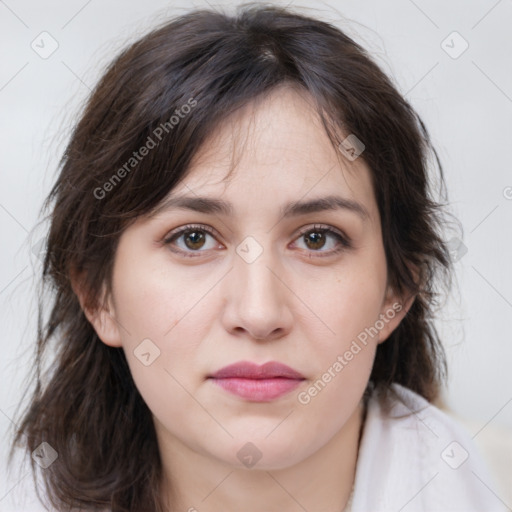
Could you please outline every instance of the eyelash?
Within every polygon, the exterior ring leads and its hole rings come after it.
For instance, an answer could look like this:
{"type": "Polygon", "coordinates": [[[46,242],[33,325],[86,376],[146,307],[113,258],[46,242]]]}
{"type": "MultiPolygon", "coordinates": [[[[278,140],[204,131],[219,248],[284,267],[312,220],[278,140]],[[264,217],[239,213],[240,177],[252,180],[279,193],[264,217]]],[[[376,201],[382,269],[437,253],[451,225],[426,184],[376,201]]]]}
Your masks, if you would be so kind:
{"type": "MultiPolygon", "coordinates": [[[[321,257],[332,256],[352,247],[350,239],[339,232],[325,225],[316,224],[303,230],[298,234],[296,240],[308,233],[313,232],[330,234],[338,240],[339,244],[337,248],[329,251],[317,251],[311,250],[310,253],[319,253],[314,256],[317,257],[321,257]]],[[[163,245],[170,245],[181,236],[187,232],[198,231],[203,231],[215,238],[215,233],[213,229],[207,225],[197,224],[191,224],[178,229],[168,234],[163,241],[163,245]]],[[[191,251],[184,251],[181,249],[171,249],[174,253],[179,253],[186,257],[195,257],[199,256],[201,252],[207,252],[203,250],[191,251]]]]}

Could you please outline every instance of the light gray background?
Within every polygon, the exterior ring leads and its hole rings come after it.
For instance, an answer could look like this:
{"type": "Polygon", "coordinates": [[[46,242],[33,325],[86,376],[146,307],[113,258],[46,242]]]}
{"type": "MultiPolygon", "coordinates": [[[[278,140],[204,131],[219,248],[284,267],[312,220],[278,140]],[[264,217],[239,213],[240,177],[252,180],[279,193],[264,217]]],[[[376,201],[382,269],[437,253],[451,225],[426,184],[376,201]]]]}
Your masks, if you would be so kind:
{"type": "MultiPolygon", "coordinates": [[[[510,156],[512,137],[512,38],[509,31],[512,24],[512,0],[452,1],[392,0],[310,2],[292,3],[325,20],[332,20],[371,52],[427,123],[445,169],[452,210],[462,221],[467,252],[456,264],[458,283],[437,322],[449,356],[450,381],[444,400],[456,415],[471,421],[470,434],[480,436],[494,428],[512,429],[512,340],[510,322],[512,318],[512,178],[510,156]],[[441,47],[444,40],[455,30],[470,44],[467,50],[454,59],[441,47]]],[[[167,16],[183,13],[190,7],[207,7],[208,3],[121,0],[74,0],[68,1],[0,0],[0,224],[1,228],[0,287],[1,354],[0,363],[0,455],[3,460],[7,451],[12,419],[26,380],[35,336],[34,278],[41,266],[33,251],[44,232],[40,230],[27,237],[38,221],[39,206],[54,180],[58,160],[80,107],[101,72],[118,50],[167,16]],[[31,43],[50,48],[50,38],[39,35],[45,30],[58,42],[58,49],[45,60],[31,48],[31,43]]],[[[0,511],[15,510],[11,497],[28,492],[30,479],[26,471],[8,478],[4,466],[0,466],[0,511]]],[[[461,41],[451,36],[447,41],[452,53],[461,48],[461,41]]],[[[40,510],[28,494],[26,510],[40,510]]],[[[231,6],[233,1],[213,4],[231,6]]]]}

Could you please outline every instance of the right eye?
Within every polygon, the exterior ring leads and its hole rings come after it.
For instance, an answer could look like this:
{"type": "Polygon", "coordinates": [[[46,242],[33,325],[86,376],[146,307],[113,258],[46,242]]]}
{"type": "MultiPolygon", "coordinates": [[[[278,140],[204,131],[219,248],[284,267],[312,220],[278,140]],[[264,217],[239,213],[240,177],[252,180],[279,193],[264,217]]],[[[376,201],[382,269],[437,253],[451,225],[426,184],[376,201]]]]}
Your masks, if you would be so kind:
{"type": "Polygon", "coordinates": [[[165,237],[164,244],[169,245],[171,251],[182,254],[186,257],[194,257],[200,255],[195,253],[201,253],[219,246],[214,242],[215,238],[213,229],[205,225],[188,225],[174,230],[165,237]],[[208,246],[208,238],[213,239],[208,246]]]}

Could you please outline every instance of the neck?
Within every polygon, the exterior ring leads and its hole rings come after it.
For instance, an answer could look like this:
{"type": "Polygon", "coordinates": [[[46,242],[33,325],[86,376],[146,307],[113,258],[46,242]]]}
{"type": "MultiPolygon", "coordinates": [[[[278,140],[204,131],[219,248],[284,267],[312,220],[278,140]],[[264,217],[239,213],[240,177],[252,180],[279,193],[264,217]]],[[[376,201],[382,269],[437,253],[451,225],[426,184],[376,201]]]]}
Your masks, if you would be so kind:
{"type": "Polygon", "coordinates": [[[163,466],[163,498],[170,512],[207,512],[230,511],[259,512],[263,510],[270,512],[295,512],[299,510],[312,510],[326,512],[342,512],[348,502],[354,481],[360,439],[364,422],[365,408],[362,401],[341,430],[337,433],[322,447],[306,459],[290,467],[274,470],[241,469],[191,450],[169,434],[158,436],[163,466]]]}

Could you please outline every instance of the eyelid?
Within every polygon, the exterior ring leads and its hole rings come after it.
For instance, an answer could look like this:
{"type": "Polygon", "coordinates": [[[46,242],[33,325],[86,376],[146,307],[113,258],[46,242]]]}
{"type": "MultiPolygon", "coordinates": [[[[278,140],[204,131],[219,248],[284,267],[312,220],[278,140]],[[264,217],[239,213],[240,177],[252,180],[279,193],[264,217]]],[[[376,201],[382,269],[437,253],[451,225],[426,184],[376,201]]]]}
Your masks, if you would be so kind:
{"type": "Polygon", "coordinates": [[[213,236],[217,238],[217,234],[214,229],[207,225],[201,224],[187,224],[189,225],[181,226],[173,230],[167,234],[165,236],[163,240],[163,244],[168,244],[172,242],[174,238],[188,231],[193,231],[194,229],[201,230],[207,232],[213,236]]]}
{"type": "MultiPolygon", "coordinates": [[[[352,240],[342,231],[329,225],[321,224],[310,224],[301,228],[294,236],[293,241],[295,241],[306,233],[314,231],[320,231],[331,234],[337,237],[340,245],[336,249],[332,249],[328,251],[316,251],[312,250],[308,252],[318,257],[325,257],[334,255],[344,250],[352,248],[352,240]]],[[[164,237],[162,244],[170,246],[173,241],[187,232],[195,229],[206,232],[217,240],[218,236],[216,230],[205,224],[188,224],[177,228],[173,230],[164,237]]],[[[171,251],[182,254],[188,257],[198,256],[207,250],[187,251],[178,248],[171,251]]]]}
{"type": "Polygon", "coordinates": [[[340,230],[329,225],[316,223],[316,224],[306,226],[300,229],[296,237],[301,236],[308,232],[316,230],[320,231],[329,232],[336,234],[341,238],[348,243],[352,240],[348,237],[345,233],[340,230]]]}
{"type": "Polygon", "coordinates": [[[321,224],[317,224],[309,225],[302,228],[294,238],[294,241],[309,232],[319,231],[333,235],[338,239],[339,243],[337,248],[326,251],[316,251],[312,250],[308,252],[315,255],[315,257],[327,257],[336,255],[341,252],[346,251],[353,248],[353,243],[351,238],[342,231],[330,225],[321,224]]]}
{"type": "Polygon", "coordinates": [[[203,252],[210,252],[205,250],[191,251],[186,251],[178,247],[173,247],[172,242],[182,236],[187,232],[196,230],[203,231],[211,235],[216,241],[218,237],[215,230],[208,225],[200,224],[188,224],[175,229],[166,235],[162,241],[163,245],[168,247],[170,251],[186,258],[194,258],[201,257],[203,252]]]}

